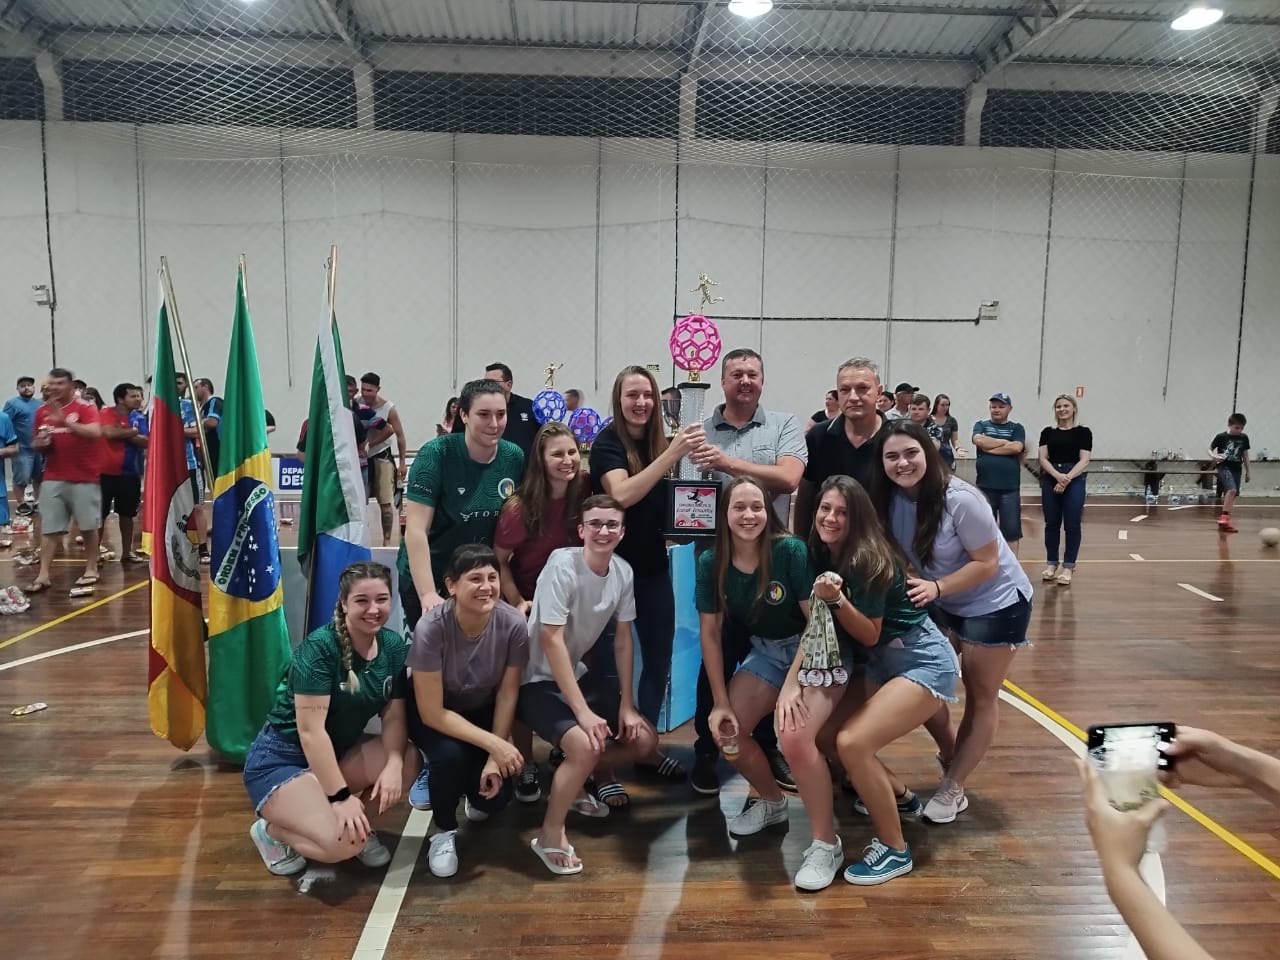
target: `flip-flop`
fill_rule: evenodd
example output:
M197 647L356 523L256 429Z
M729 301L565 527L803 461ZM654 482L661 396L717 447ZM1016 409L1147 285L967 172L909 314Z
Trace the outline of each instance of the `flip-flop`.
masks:
M591 796L611 809L620 809L628 807L630 803L630 798L624 786L614 778L603 782L593 777L586 781L585 788ZM619 802L611 803L611 799Z
M24 592L29 596L33 594L41 593L51 589L52 583L37 581L24 588Z
M101 577L97 576L93 576L85 575L76 580L74 586L77 587L85 587L92 586L98 583Z
M535 836L531 841L531 849L549 871L558 876L574 875L582 872L584 866L581 862L573 866L566 866L558 864L551 859L551 855L559 855L574 858L576 855L573 847L569 846L565 848L551 847L542 847Z
M688 778L688 771L673 757L665 755L659 764L638 763L634 765L637 771L651 776L655 776L673 783L682 783Z
M571 804L571 809L580 814L592 818L601 819L609 816L610 808L589 794L577 797Z

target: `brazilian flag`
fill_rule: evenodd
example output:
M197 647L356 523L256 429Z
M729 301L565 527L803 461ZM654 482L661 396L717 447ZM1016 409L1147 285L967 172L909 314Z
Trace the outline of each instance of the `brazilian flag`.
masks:
M244 262L239 267L230 351L224 391L217 478L213 488L209 614L209 686L206 735L210 746L226 757L241 763L273 704L276 688L290 661L291 648L284 614L275 504L259 367L245 291Z

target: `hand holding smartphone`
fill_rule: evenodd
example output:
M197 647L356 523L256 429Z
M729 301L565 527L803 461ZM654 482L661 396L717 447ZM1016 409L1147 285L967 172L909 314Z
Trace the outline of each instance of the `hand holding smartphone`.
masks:
M1171 722L1121 723L1092 725L1088 731L1088 747L1089 759L1101 779L1111 805L1121 812L1134 811L1159 798L1159 772L1170 768L1174 759L1164 752L1175 736L1177 727ZM1157 821L1148 838L1148 850L1157 851L1164 849L1165 835L1163 824Z

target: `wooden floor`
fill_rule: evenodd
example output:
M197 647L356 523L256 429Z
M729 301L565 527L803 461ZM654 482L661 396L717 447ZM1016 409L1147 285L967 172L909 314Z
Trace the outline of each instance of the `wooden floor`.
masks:
M855 888L841 882L818 894L800 893L789 882L809 838L804 810L794 802L790 826L739 842L728 839L724 820L742 808L744 784L732 781L718 800L650 784L633 784L634 809L603 821L570 821L586 873L555 881L527 849L542 808L516 806L489 823L463 825L459 876L443 882L428 874L425 849L414 867L385 949L386 958L622 957L925 958L1119 958L1129 937L1107 899L1081 819L1070 749L1033 719L1005 704L997 743L970 782L971 809L950 827L908 826L916 872L880 888ZM146 633L76 650L74 645L145 629L146 601L143 572L110 564L92 602L65 598L77 565L57 564L54 593L37 598L29 614L0 618L0 782L3 944L0 956L18 958L353 957L387 872L350 864L311 872L303 885L267 874L246 836L252 815L237 770L217 766L202 745L184 756L148 731L145 707ZM1082 563L1071 588L1037 586L1031 648L1018 655L1011 678L1017 686L1080 727L1099 720L1166 719L1208 726L1269 752L1280 753L1280 552L1261 547L1256 530L1280 523L1280 504L1239 509L1240 534L1220 538L1207 507L1144 512L1131 504L1089 506ZM1272 958L1280 941L1280 882L1191 818L1174 813L1163 863L1172 911L1220 958ZM1183 797L1270 860L1280 861L1280 811L1249 797L1187 789ZM935 782L931 745L919 732L894 746L885 758L925 794ZM1038 508L1028 505L1022 557L1034 579L1042 567ZM844 809L838 819L848 855L870 840L870 823ZM394 849L409 812L403 807L377 825ZM6 559L0 552L0 585L28 581L31 573ZM6 710L42 699L49 710L16 720ZM690 758L688 727L671 736L678 756ZM1222 600L1216 602L1182 588L1181 582Z

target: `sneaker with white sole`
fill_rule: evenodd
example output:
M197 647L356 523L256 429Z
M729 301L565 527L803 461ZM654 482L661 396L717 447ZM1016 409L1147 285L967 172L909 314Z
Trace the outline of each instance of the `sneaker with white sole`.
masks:
M456 849L456 830L441 831L432 837L429 843L429 849L428 862L430 871L434 876L443 878L455 875L459 864Z
M805 851L802 866L795 876L794 883L797 888L809 891L815 891L824 889L832 884L843 863L843 851L841 839L837 837L834 844L815 839Z
M391 861L391 851L380 841L375 832L370 831L364 847L357 856L360 862L367 867L376 868L385 866Z
M728 831L735 836L742 837L756 834L770 826L788 822L788 799L785 795L777 802L762 799L746 808L743 812L728 821Z
M482 822L489 819L490 813L473 806L469 798L464 796L464 816L470 822Z
M298 874L306 869L308 861L289 846L269 836L266 830L267 824L263 819L256 819L249 832L250 837L268 870L273 874L279 876L289 876Z
M430 767L424 755L422 761L422 768L409 792L409 802L414 809L423 810L431 810L431 802L429 784Z
M907 819L918 819L921 815L923 807L917 795L908 789L905 795L897 800L897 808L900 818ZM858 797L853 804L854 812L864 816L869 816L869 812L862 798Z
M968 809L968 801L963 788L948 778L944 778L933 796L923 808L923 819L934 824L945 824L953 822L959 813Z
M849 866L844 872L844 879L849 883L857 885L877 885L910 872L913 868L913 863L909 848L896 850L886 845L877 838L873 838L872 843L865 849L863 858Z
M514 795L519 802L528 804L535 803L541 798L542 794L540 783L538 767L535 763L527 763L517 776L514 786Z

